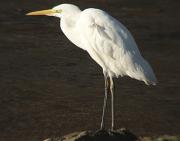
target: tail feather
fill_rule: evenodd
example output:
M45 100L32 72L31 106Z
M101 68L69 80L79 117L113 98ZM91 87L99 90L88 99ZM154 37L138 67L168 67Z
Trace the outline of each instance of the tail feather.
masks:
M142 67L143 74L142 81L143 81L148 85L156 85L157 83L157 79L154 72L149 63L145 60L144 61L144 65Z
M134 65L133 70L132 68L127 71L126 74L132 78L142 81L144 81L146 85L156 85L157 83L157 79L150 65L147 61L142 58L141 61L142 62L135 62Z

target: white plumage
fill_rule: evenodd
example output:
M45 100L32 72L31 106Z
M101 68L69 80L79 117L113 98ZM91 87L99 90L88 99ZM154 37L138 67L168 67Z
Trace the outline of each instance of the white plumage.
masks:
M87 51L94 60L102 67L104 72L105 72L110 76L114 76L118 77L119 75L122 76L126 75L139 80L143 81L147 84L156 84L156 78L150 66L146 60L142 57L132 36L125 26L124 26L118 21L114 18L102 10L91 8L81 11L76 6L64 4L54 8L57 9L61 8L63 12L62 11L61 18L61 28L64 33L69 39L71 41L76 45L81 48ZM66 9L69 9L71 6L71 10L66 13Z
M148 85L152 84L155 85L157 81L153 71L149 64L141 55L134 39L128 29L118 21L114 18L105 12L99 9L91 8L81 11L77 6L70 4L62 4L57 6L50 10L46 10L35 12L28 13L28 15L44 15L53 16L61 18L60 25L63 32L72 43L81 48L87 51L92 58L102 67L105 80L105 96L103 110L103 114L102 118L101 127L102 129L104 126L104 112L105 112L108 89L109 86L112 97L112 130L114 127L114 109L113 104L114 100L113 93L113 82L112 78L120 76L130 76L130 77L138 80L143 81Z

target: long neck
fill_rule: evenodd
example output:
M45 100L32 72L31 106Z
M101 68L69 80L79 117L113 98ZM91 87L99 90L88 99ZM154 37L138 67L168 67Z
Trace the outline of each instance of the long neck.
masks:
M78 36L79 34L77 26L77 24L76 24L78 20L81 13L80 12L78 13L74 13L73 15L69 15L63 16L62 15L60 25L61 29L68 39L77 46L83 49L85 49L82 46L80 36Z

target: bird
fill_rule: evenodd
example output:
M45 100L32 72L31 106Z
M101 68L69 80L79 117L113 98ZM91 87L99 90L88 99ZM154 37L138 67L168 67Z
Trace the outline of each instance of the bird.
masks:
M105 83L104 97L100 129L105 129L104 121L107 104L108 93L111 97L111 130L114 130L115 126L114 109L114 83L113 79L119 77L128 76L132 78L137 80L142 81L147 85L157 85L157 79L152 68L148 62L144 59L139 50L136 42L134 38L128 29L119 21L106 12L100 9L94 8L88 8L84 10L80 10L80 9L77 5L64 3L54 7L50 9L30 12L25 15L34 16L38 16L43 15L56 17L60 19L60 27L65 36L76 46L86 51L97 64L99 64L102 69L103 74Z

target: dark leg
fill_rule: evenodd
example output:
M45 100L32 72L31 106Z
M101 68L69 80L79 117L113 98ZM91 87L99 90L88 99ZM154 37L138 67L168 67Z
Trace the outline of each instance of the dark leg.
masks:
M108 87L109 87L108 80L108 78L106 74L104 74L105 86L105 92L104 101L103 110L101 124L100 130L101 128L101 130L104 129L104 117L107 103Z
M110 84L111 98L111 105L112 119L111 130L114 130L114 84L113 79L114 78L110 77Z

